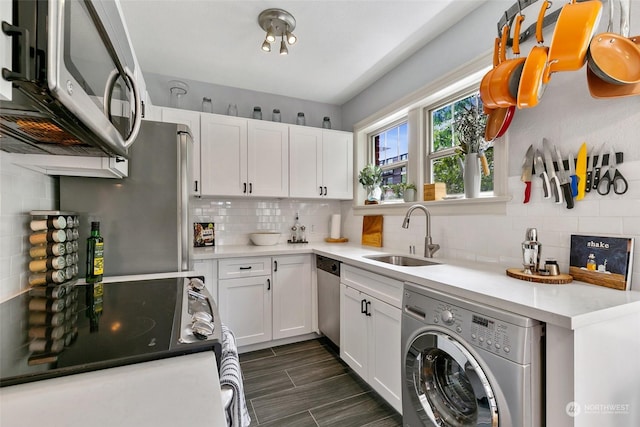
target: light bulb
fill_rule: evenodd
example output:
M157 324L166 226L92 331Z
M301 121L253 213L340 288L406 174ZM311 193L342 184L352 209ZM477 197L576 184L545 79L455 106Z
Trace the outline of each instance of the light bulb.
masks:
M271 50L271 46L267 40L265 40L262 45L261 47L263 51L268 52L272 51Z

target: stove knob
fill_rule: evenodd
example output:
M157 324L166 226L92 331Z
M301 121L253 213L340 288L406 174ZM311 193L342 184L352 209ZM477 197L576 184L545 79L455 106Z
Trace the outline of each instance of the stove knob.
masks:
M214 325L210 322L201 321L197 321L193 323L192 328L193 334L197 339L202 340L206 340L209 336L213 334L214 330Z
M197 278L191 278L189 282L190 287L195 290L198 291L202 290L205 286L203 281Z
M452 324L455 320L454 316L452 312L448 310L446 310L441 313L441 318L444 323L448 325Z

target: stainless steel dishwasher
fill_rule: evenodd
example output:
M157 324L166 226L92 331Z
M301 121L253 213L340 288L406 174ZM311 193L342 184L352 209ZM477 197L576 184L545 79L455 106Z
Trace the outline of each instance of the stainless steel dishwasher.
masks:
M317 278L318 292L318 322L319 330L338 347L340 343L340 262L332 259L317 255L316 258Z

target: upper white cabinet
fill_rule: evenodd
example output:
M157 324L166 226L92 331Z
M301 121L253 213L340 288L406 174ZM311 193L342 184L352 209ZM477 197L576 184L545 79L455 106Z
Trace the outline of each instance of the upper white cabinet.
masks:
M203 114L201 120L201 163L202 195L232 196L288 197L288 139L287 128L277 123L216 115Z
M12 38L0 31L0 68L5 68L12 69ZM13 23L12 16L12 1L0 1L0 22L5 21L11 24ZM0 101L10 101L12 98L12 86L10 82L0 77Z
M314 198L323 197L334 199L353 199L353 140L352 133L300 126L290 126L289 131L290 147L290 158L289 162L290 172L290 197Z
M201 173L200 167L200 127L201 115L199 112L181 109L167 108L161 108L161 121L163 122L183 124L189 126L193 140L192 159L192 172L191 170L192 181L190 185L190 194L198 197L201 193L200 177Z

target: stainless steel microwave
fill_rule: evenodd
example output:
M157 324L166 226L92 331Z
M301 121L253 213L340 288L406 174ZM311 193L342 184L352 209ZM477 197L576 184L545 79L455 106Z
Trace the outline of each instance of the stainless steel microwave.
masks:
M12 83L12 100L0 102L0 149L8 152L34 154L57 154L87 156L100 156L109 155L127 157L127 148L135 141L143 113L143 107L136 77L141 74L131 45L118 0L13 0L12 22L3 19L1 36L10 37L12 47L11 64L3 64L2 78Z

